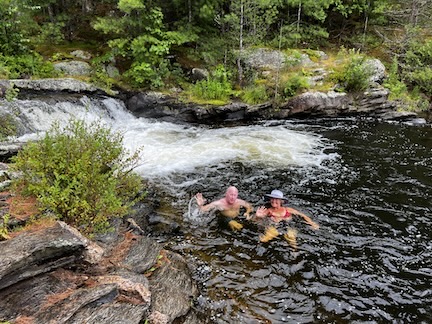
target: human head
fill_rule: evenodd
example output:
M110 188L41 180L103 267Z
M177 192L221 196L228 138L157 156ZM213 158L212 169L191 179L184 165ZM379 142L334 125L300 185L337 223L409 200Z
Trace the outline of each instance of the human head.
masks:
M283 201L287 200L284 196L282 192L279 190L271 190L273 191L269 194L264 195L270 199L270 203L273 208L277 208L282 206Z
M238 195L238 190L236 187L232 186L229 186L225 194L225 198L228 203L230 204L234 204L237 199Z
M266 197L272 198L276 199L287 200L284 196L282 192L283 191L277 190L271 190L273 191L269 194L265 194Z

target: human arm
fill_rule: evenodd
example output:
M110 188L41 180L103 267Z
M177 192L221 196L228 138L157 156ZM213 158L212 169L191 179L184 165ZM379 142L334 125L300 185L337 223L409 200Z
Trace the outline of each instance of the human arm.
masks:
M206 200L202 195L201 193L197 193L195 196L197 203L201 211L202 211L206 212L218 207L218 202L213 202L206 205L205 204Z
M260 218L262 218L268 215L268 209L263 206L260 206L256 211L256 216Z
M304 221L308 224L315 230L319 229L319 225L311 219L311 218L295 209L290 207L285 207L287 211L294 215L297 215L303 218Z
M245 216L248 221L249 219L250 221L251 217L250 213L251 214L253 210L253 208L251 204L243 200L239 200L241 205L242 206L246 209L245 213L242 215Z

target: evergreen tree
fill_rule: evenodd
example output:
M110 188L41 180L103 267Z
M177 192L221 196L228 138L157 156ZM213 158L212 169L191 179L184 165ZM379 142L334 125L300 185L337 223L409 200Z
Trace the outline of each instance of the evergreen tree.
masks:
M170 51L172 44L180 44L188 40L184 34L165 30L162 11L158 6L150 6L145 0L119 0L116 11L111 16L99 17L93 25L95 29L100 31L109 36L108 44L112 51L113 56L126 58L130 62L130 67L125 75L137 86L146 86L159 87L163 85L163 78L168 72L168 67L169 63L166 57Z

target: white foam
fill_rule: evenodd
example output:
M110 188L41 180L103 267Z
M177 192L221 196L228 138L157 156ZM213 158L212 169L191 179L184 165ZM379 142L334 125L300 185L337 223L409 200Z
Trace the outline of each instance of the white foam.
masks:
M14 102L15 107L19 107L20 113L30 124L35 133L48 130L55 121L63 125L69 122L72 117L90 122L99 121L104 123L123 134L125 148L132 151L142 147L143 151L140 163L136 171L144 177L149 178L169 176L170 174L192 172L198 168L236 162L276 169L292 166L319 166L326 160L335 158L323 152L332 145L319 135L304 132L298 129L298 125L294 126L288 123L266 124L213 129L206 127L193 127L135 117L125 109L123 102L110 98L102 100L89 99L84 97L74 102L60 102L50 105L42 102L28 101L23 100ZM32 134L26 134L21 140L32 139Z

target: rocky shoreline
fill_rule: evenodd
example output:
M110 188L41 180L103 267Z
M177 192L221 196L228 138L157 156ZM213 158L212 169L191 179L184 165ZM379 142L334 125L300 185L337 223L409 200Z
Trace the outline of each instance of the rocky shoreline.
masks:
M0 321L19 323L142 323L148 320L151 323L202 323L193 308L194 301L198 295L197 285L192 278L190 265L182 256L164 249L162 245L149 238L145 233L126 225L129 222L120 222L115 233L92 241L83 236L75 229L60 221L51 221L32 226L14 235L14 237L0 243L3 252L0 261Z
M396 102L388 100L389 91L377 82L373 82L367 91L355 94L331 91L325 93L316 91L306 92L276 106L270 102L254 105L250 105L243 102L234 101L226 105L219 106L215 105L203 105L182 102L177 96L152 91L136 93L118 92L114 97L124 101L127 108L137 117L156 118L163 121L192 123L215 124L228 124L232 122L250 122L268 119L308 118L325 117L365 116L381 120L389 120L402 121L419 119L415 112L399 111ZM28 99L43 99L52 100L57 97L68 96L114 96L104 91L84 82L70 78L61 79L25 80L6 80L0 81L0 86L3 90L14 87L19 89L19 96Z

